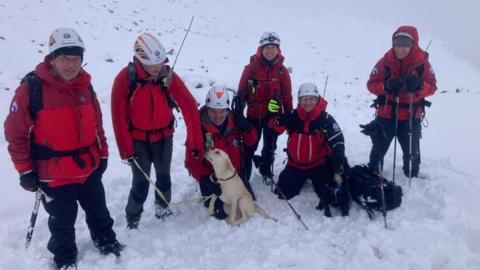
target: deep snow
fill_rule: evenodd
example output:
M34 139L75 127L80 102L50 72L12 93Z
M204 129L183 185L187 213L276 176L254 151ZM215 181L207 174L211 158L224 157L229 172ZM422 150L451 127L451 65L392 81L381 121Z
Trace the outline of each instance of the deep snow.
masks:
M352 164L366 163L371 146L370 139L360 133L357 125L370 121L374 112L369 106L373 96L366 90L365 83L374 64L390 46L390 36L398 25L386 24L364 14L343 11L342 6L320 1L301 0L290 3L269 0L221 1L216 0L194 1L179 0L159 1L81 1L53 0L49 1L1 0L0 5L0 49L2 53L0 68L0 119L5 119L11 99L20 79L40 61L48 51L47 42L50 32L57 27L73 27L80 33L87 46L85 69L93 75L93 82L101 103L110 152L109 167L104 176L108 204L119 240L128 245L120 260L100 255L93 246L81 210L76 225L80 269L396 269L480 269L480 214L478 210L480 189L479 144L480 132L475 108L480 101L480 72L450 50L451 45L423 30L422 25L418 25L422 47L435 38L429 50L431 63L437 74L439 90L431 99L433 106L426 112L430 127L423 129L421 172L427 179L414 181L409 189L405 176L397 174L398 181L404 188L404 202L400 208L388 213L388 230L384 229L380 213L374 221L370 221L364 211L354 204L349 217L341 218L336 211L330 220L314 209L318 201L310 183L291 202L311 230L305 231L285 203L274 197L255 171L251 182L260 205L280 221L276 224L256 216L247 224L234 228L207 216L206 210L199 204L182 204L171 207L177 215L163 222L153 218L153 198L150 194L139 230L129 231L125 228L124 209L131 181L129 168L120 162L111 123L110 108L110 92L114 76L132 58L132 48L135 37L144 30L158 33L167 50L173 49L172 64L191 15L195 16L194 24L175 68L199 103L203 103L210 82L223 82L235 89L243 67L256 49L258 40L263 31L274 30L280 34L287 67L291 67L294 94L302 82L311 81L322 87L327 74L329 78L326 99L330 102L327 109L337 120L345 133L347 154ZM0 140L2 187L0 191L0 269L43 269L51 267L51 254L45 249L49 236L46 213L41 209L30 248L24 250L24 240L33 202L33 194L23 191L18 184L18 176L11 163L5 140ZM198 188L183 166L185 132L183 122L179 120L174 139L174 160L172 164L173 202L200 197ZM280 139L274 171L277 175L283 169L285 134ZM387 177L391 178L392 151L385 159ZM402 163L397 156L398 172Z

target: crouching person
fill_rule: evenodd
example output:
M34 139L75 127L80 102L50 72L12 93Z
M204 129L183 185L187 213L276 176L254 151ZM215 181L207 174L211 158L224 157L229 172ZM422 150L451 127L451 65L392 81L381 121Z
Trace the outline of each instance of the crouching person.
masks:
M78 209L77 201L84 210L91 237L96 247L104 254L112 253L119 257L123 246L117 241L115 233L112 228L114 223L107 208L104 189L101 179L107 167L108 148L102 125L102 115L96 95L90 83L91 77L81 66L84 53L84 44L76 31L68 28L59 28L51 34L49 42L49 54L45 58L18 88L13 99L10 112L5 122L5 135L9 144L8 149L15 167L20 174L20 184L25 190L32 191L40 190L44 195L42 201L45 209L49 216L48 225L51 235L47 248L54 254L54 261L58 268L75 267L78 252L75 240L75 225Z
M286 129L289 135L287 147L288 162L284 170L280 173L277 187L274 191L282 199L280 192L288 199L292 198L300 193L302 187L308 178L312 181L316 193L321 200L319 204L320 208L325 197L326 188L333 180L334 176L339 185L342 181L344 157L344 138L341 130L334 118L325 111L328 102L321 97L320 98L318 88L312 83L305 83L300 86L298 93L298 107L290 113L283 116L272 117L269 121L269 126L281 134Z
M226 152L229 156L238 174L243 181L247 189L255 200L252 189L246 176L244 161L244 146L251 147L257 142L257 134L253 126L243 115L232 112L229 108L230 102L227 89L222 84L215 84L210 89L206 98L206 104L199 111L206 148L217 148ZM215 178L213 169L209 162L205 159L195 159L187 154L185 163L187 168L192 175L199 183L202 196L209 196L213 194L220 196L222 191L217 179ZM216 199L214 206L214 216L218 219L225 219L227 216L223 209L223 203L220 199ZM210 199L204 202L205 207L209 207Z

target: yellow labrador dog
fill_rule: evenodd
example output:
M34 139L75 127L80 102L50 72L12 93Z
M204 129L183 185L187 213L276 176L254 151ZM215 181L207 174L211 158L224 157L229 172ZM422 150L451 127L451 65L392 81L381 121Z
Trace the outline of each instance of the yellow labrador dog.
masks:
M219 149L210 149L204 155L207 160L211 163L217 178L222 190L222 194L219 198L224 202L225 211L229 216L228 223L232 225L239 225L245 222L257 212L265 218L268 219L276 220L268 215L262 208L258 206L246 188L242 180L236 172L227 153ZM213 212L214 203L217 198L217 195L212 195L210 202L208 211L211 216ZM237 218L238 210L240 213L238 220Z

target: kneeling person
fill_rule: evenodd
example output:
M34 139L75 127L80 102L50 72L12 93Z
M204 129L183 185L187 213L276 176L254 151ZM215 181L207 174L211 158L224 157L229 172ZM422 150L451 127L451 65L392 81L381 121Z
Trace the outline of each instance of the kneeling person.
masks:
M288 162L284 170L280 173L277 188L289 199L299 194L302 187L308 178L313 182L315 192L321 200L326 188L327 184L332 181L335 175L336 181L340 184L343 173L344 151L344 138L341 130L334 118L325 111L328 102L321 97L320 98L318 88L312 83L305 83L300 86L298 94L298 107L290 113L280 117L273 117L269 122L269 126L275 129L279 134L286 130L289 135L287 147ZM275 193L280 194L276 188Z
M228 91L222 84L215 84L210 89L206 98L206 105L199 110L202 130L207 148L216 148L225 151L229 156L233 165L243 181L247 189L255 200L251 186L245 176L244 157L244 144L249 147L253 146L258 138L255 130L251 124L243 115L234 113L229 109L230 101L228 95ZM191 174L199 183L202 196L208 196L212 194L219 196L221 195L221 189L214 175L214 171L209 162L205 159L195 159L187 155L186 161L186 166ZM223 210L223 202L216 199L215 204L214 216L219 219L223 219L227 216ZM206 200L204 205L208 208L209 200Z

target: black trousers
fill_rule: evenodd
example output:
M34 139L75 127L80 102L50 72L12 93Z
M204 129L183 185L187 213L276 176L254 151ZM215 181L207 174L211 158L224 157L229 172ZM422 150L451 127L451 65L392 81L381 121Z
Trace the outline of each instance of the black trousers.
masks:
M43 183L40 188L50 198L46 199L44 195L42 201L46 211L49 215L48 224L51 236L47 246L48 250L54 254L54 261L59 266L69 263L75 262L78 252L75 240L75 230L74 225L76 220L78 209L77 201L85 212L86 220L92 240L102 245L112 244L116 239L116 235L112 228L114 223L106 206L105 193L104 187L101 181L102 175L97 169L87 179L83 184L78 184L66 185L52 188Z
M170 168L172 157L173 137L171 136L154 143L147 141L133 141L134 145L135 153L137 157L137 161L144 172L148 175L150 174L152 162L155 169L156 180L155 183L156 187L163 193L169 203L171 199L171 185ZM143 210L143 205L147 197L150 185L151 185L140 170L132 163L132 172L133 176L132 180L132 184L126 208L126 212L127 218L139 218ZM163 199L155 191L155 203L157 203L164 207L168 206Z
M412 119L412 153L409 152L409 134L410 130L409 125L409 120L398 121L398 129L396 134L395 131L395 119L388 119L377 117L375 121L378 121L379 124L383 126L383 132L379 132L376 136L372 137L372 148L370 154L369 167L378 172L380 163L383 168L384 157L387 152L394 137L397 136L399 142L403 153L403 172L407 177L409 173L409 163L410 155L412 158L412 170L411 172L413 177L418 177L419 167L421 162L420 153L421 125L421 118Z
M299 194L303 186L307 179L311 180L313 184L316 195L317 194L318 198L322 198L327 184L333 179L333 169L329 162L324 163L326 164L321 165L308 169L301 169L291 166L287 165L284 170L280 173L279 178L277 185L280 190L288 200Z
M249 180L251 176L253 163L253 158L254 154L258 147L261 138L263 133L263 147L261 151L261 162L259 162L259 171L261 175L270 177L273 176L272 167L274 160L274 154L277 147L276 142L277 144L278 135L276 132L267 126L267 121L265 118L261 121L258 119L247 118L253 125L256 130L258 139L256 143L251 147L245 147L245 173L246 180Z

